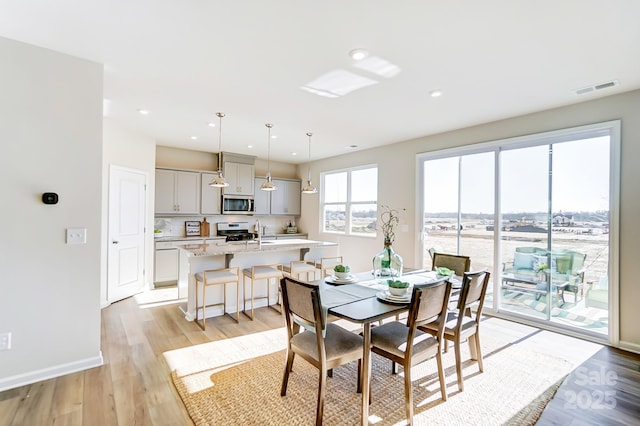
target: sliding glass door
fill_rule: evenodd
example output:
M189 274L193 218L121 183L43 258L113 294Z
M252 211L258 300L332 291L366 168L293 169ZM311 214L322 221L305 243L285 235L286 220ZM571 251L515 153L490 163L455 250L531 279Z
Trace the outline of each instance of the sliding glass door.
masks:
M492 286L484 306L502 315L607 337L609 327L609 258L612 193L611 152L617 152L617 124L580 128L485 144L484 150L475 146L473 152L463 149L424 155L420 168L423 178L422 210L424 230L424 267L431 267L430 250L471 256L471 270L489 269L492 274Z

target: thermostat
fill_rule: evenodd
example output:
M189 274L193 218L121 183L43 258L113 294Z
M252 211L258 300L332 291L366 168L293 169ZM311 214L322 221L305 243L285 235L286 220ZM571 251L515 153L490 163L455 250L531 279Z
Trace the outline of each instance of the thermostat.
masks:
M47 193L43 193L42 198L43 203L52 205L53 204L57 204L59 199L58 195L59 194L50 192L45 192Z

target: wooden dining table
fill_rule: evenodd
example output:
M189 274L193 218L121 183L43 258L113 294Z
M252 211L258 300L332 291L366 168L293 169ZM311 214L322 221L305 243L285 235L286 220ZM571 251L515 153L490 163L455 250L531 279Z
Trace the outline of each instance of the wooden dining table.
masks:
M362 398L361 425L368 425L369 397L371 375L371 324L409 310L409 303L392 303L380 300L376 294L387 289L386 280L375 280L370 272L354 274L354 283L340 284L331 283L331 278L316 281L320 286L321 303L328 313L340 318L363 325L363 345ZM416 284L428 283L437 280L437 275L432 271L417 270L404 274L401 280Z

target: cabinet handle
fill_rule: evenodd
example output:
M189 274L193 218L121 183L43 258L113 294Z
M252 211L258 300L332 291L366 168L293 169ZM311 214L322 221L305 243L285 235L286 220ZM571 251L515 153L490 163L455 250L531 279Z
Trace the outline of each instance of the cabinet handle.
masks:
M119 241L114 240L113 242L112 240L112 244L115 244L113 245L118 244L119 244Z

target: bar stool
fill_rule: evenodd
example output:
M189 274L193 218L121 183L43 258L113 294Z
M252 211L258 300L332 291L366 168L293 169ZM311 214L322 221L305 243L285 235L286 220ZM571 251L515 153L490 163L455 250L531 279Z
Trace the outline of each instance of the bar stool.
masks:
M327 274L327 270L330 270L332 275L334 267L340 264L343 264L343 256L336 256L334 257L322 257L320 263L316 263L316 268L320 269L322 274L322 278L326 278Z
M195 300L196 308L196 316L195 321L204 331L206 327L206 307L223 306L223 315L227 314L239 322L239 302L240 298L239 275L239 268L234 268L228 268L211 270L207 270L195 274L196 288L196 296ZM236 283L236 313L235 318L228 313L226 309L227 284L231 284ZM223 301L219 303L209 304L206 303L206 288L217 285L223 285ZM202 282L202 306L200 306L198 295L198 287ZM202 324L198 319L198 310L202 308Z
M277 305L279 303L280 287L279 282L283 275L282 272L283 268L281 264L272 264L268 265L257 265L250 268L246 268L242 270L243 276L243 313L253 320L254 302L255 299L267 299L267 306L279 312L281 312L270 305L269 290L269 284L271 279L275 279L278 290L278 299L276 303ZM257 280L266 280L267 294L263 297L254 297L254 282ZM250 294L251 310L251 315L247 314L246 309L246 287L245 283L247 278L251 280Z
M315 280L316 274L317 269L315 263L309 263L308 261L300 260L291 261L290 266L284 266L284 271L288 273L295 279L300 280L300 276L303 274L306 274L306 280L310 282L309 275L312 274L312 280Z

